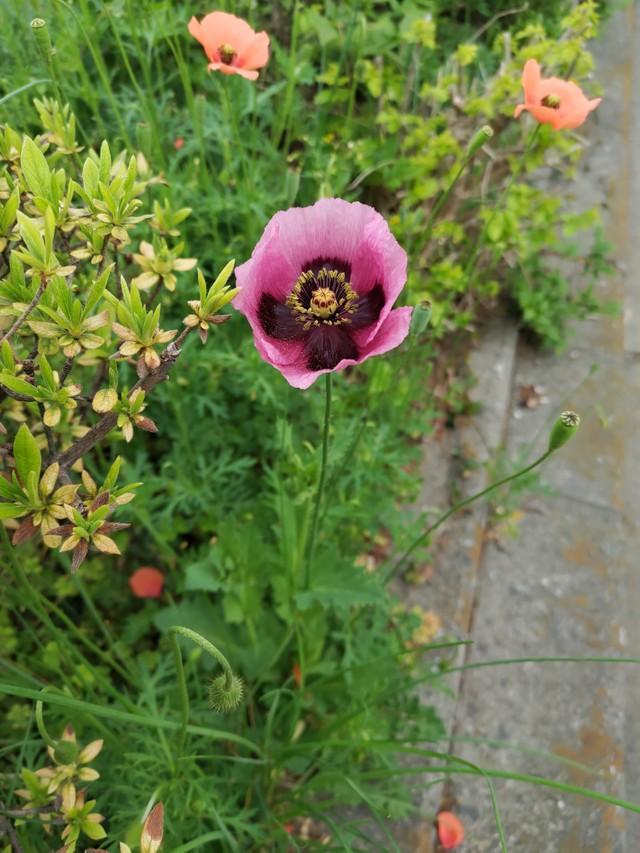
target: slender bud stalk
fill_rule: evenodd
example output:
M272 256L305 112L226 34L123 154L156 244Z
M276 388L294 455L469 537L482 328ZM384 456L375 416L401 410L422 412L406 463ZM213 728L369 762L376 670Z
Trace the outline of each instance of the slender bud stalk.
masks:
M37 700L35 708L35 716L36 724L39 733L46 745L54 749L56 748L56 741L51 737L46 728L43 716L43 701Z
M473 136L468 146L461 164L450 183L433 206L426 224L424 237L422 241L424 245L427 245L431 237L436 218L448 200L454 188L475 155L479 150L493 135L493 129L486 124Z
M67 740L61 739L56 741L50 735L44 723L43 710L43 701L37 700L35 708L35 717L36 723L39 733L46 745L53 750L53 758L60 764L70 764L76 760L78 755L78 747L74 740Z
M385 578L385 583L389 582L404 566L407 560L414 551L430 537L432 533L450 517L461 509L505 484L521 477L537 467L562 446L575 434L580 422L579 416L573 412L563 412L552 428L547 451L532 463L513 474L491 484L481 491L463 500L446 511L431 525L419 535L390 569Z
M178 634L192 641L215 660L223 668L223 674L214 680L210 686L209 692L212 709L224 713L230 712L238 707L242 699L244 688L241 679L234 674L228 661L218 648L195 631L182 626L172 626L169 630L175 659L181 710L181 726L179 734L179 754L183 753L189 717L189 700L182 656L178 639Z

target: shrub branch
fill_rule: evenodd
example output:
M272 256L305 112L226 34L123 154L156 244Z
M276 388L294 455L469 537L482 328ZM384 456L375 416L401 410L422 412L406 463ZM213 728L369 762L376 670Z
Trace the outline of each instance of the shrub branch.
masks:
M116 425L118 414L113 412L108 412L83 436L52 460L59 463L62 469L68 468L72 465L104 438ZM151 390L159 383L167 378L174 364L180 355L182 346L188 334L193 330L187 326L173 343L172 341L161 354L161 363L157 368L151 371L143 378L138 380L131 389L129 396L138 389L147 392Z

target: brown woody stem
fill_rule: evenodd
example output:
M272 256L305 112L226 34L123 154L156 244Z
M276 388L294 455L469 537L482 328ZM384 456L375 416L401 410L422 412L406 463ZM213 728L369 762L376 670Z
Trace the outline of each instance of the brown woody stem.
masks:
M83 436L53 460L59 463L62 469L68 468L90 450L107 435L116 424L118 416L115 412L108 412ZM168 377L170 371L180 354L182 345L192 328L187 327L181 333L176 340L168 345L161 355L161 362L159 366L150 372L143 378L137 381L131 389L129 396L138 389L148 392Z
M33 397L15 392L8 388L0 384L0 391L6 396L19 401L24 402L36 402L35 398Z
M22 313L15 321L12 325L0 338L0 344L5 340L7 340L20 328L36 305L37 305L47 285L47 279L45 275L41 276L40 284L30 303Z

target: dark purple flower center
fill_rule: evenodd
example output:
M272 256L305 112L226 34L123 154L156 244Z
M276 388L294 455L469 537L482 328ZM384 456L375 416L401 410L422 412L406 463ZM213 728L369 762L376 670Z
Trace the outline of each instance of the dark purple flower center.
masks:
M550 93L543 98L541 102L542 105L549 108L556 109L556 110L560 108L561 102L560 97L554 93Z
M358 359L359 351L351 333L376 323L385 301L382 285L378 283L364 295L357 294L350 284L351 267L337 259L316 259L304 268L284 304L269 294L263 294L258 307L258 316L263 329L267 335L281 341L303 341L308 370L332 369L343 359Z
M229 43L224 43L218 47L218 51L220 59L223 64L230 65L236 55L235 49Z

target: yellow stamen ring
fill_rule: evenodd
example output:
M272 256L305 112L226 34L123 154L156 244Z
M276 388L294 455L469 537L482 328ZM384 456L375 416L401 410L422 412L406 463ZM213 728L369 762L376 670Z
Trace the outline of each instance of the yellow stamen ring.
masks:
M287 306L297 315L296 319L300 321L306 330L321 324L330 325L337 325L350 322L349 315L354 313L357 307L358 296L346 279L345 273L323 267L316 274L311 270L304 271L298 278L291 293L286 301Z

